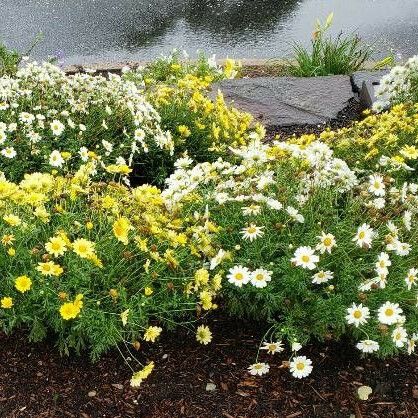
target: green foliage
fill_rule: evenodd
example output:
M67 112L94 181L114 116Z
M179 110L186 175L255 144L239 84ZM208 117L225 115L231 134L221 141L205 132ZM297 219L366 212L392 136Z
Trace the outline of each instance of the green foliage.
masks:
M16 51L8 49L4 44L0 42L0 77L7 75L11 76L16 73L19 64L21 60L21 54Z
M293 57L291 62L289 62L289 70L292 75L300 77L307 77L346 74L351 74L360 69L372 55L372 49L363 43L359 37L355 34L345 36L341 33L335 38L326 35L326 31L331 25L333 16L331 13L323 27L318 20L311 42L311 48L309 49L297 43L293 47Z

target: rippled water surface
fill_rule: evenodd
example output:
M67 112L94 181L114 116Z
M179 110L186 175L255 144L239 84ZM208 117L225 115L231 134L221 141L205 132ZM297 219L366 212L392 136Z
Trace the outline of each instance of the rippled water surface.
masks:
M25 49L36 34L41 31L45 38L33 54L36 58L44 58L59 51L63 51L66 64L77 63L134 60L146 60L168 52L174 48L185 49L193 56L198 49L221 57L256 58L280 57L288 55L292 41L309 42L314 20L318 17L324 19L332 10L335 16L333 31L357 31L366 42L374 44L377 56L384 56L392 49L397 54L407 56L418 52L418 0L191 0L0 0L0 36L8 46Z

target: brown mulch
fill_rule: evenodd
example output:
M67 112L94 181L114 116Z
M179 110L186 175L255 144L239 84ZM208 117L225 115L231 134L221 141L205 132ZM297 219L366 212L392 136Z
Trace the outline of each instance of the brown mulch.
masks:
M164 336L159 343L144 348L138 353L141 360L155 360L156 368L147 381L136 391L129 387L130 372L117 351L105 355L98 363L92 364L85 355L81 357L61 358L51 343L29 344L22 333L9 337L0 333L0 417L73 417L90 418L101 417L124 418L134 417L253 418L283 417L287 418L332 417L378 418L395 417L418 417L418 360L417 356L396 358L389 360L361 359L360 354L349 344L322 344L303 349L303 353L312 358L315 367L310 377L302 380L293 379L282 363L286 355L269 356L263 353L260 360L270 362L270 373L262 377L252 377L245 371L249 364L253 363L263 327L241 321L234 321L224 318L208 321L214 333L214 341L206 347L195 342L193 335L181 330ZM374 392L368 401L357 400L357 388L362 385L372 386ZM217 388L212 391L206 391L207 383L214 383Z

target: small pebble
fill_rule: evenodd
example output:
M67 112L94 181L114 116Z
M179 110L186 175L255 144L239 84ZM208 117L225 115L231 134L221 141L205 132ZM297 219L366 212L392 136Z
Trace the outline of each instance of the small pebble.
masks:
M88 394L89 397L95 397L97 394L97 392L93 390L91 391L89 391Z
M216 389L216 385L213 383L207 383L206 387L206 391L215 391Z

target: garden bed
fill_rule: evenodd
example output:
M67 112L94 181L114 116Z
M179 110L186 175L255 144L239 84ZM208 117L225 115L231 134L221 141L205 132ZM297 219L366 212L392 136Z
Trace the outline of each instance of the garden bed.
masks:
M143 353L157 361L156 368L149 380L137 391L129 387L130 373L117 351L111 352L94 365L84 357L61 358L51 343L29 345L23 334L10 337L0 334L0 353L3 360L0 364L0 416L9 418L26 417L113 417L197 417L201 418L276 417L350 417L413 417L418 415L418 388L415 375L418 371L418 359L414 357L397 357L390 360L362 359L356 349L348 344L316 345L308 354L317 366L309 378L303 380L291 379L288 371L282 365L283 355L277 354L271 359L271 372L262 378L250 376L246 369L253 361L264 328L257 324L225 319L223 314L208 322L216 337L211 345L202 347L183 331L167 334L158 344L144 347ZM372 386L373 393L367 402L357 399L357 388L362 385ZM215 391L206 391L207 383L215 383Z

